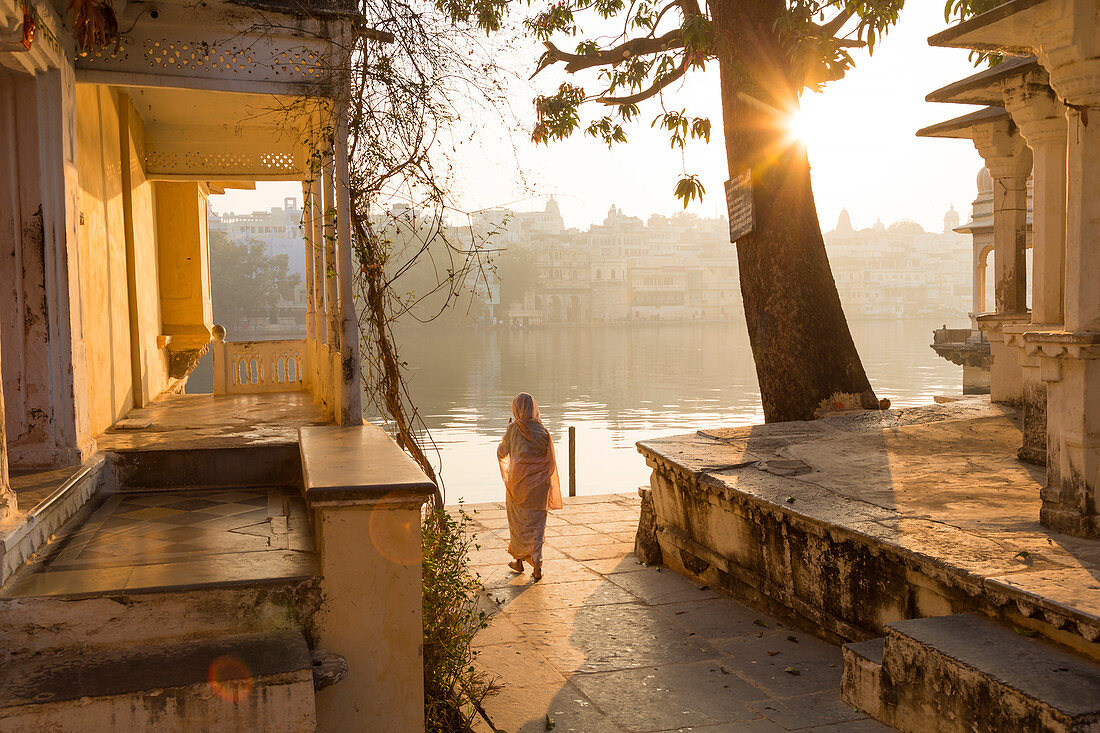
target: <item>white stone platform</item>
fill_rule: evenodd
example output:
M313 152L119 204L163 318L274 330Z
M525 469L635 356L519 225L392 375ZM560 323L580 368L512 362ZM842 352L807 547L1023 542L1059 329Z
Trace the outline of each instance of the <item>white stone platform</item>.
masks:
M688 575L742 595L848 641L881 635L884 623L923 616L976 612L1037 632L1100 659L1100 542L1054 533L1038 523L1044 472L1015 458L1022 439L1018 412L978 398L902 410L843 414L816 421L701 430L693 434L644 441L638 445L654 472L653 491L658 535L666 564Z

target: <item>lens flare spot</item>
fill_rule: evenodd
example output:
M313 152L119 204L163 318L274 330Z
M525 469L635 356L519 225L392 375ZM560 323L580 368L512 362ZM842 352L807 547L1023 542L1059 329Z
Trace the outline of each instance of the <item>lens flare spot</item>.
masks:
M409 566L420 562L422 558L421 553L419 515L415 514L405 519L395 519L396 512L382 511L375 511L370 514L369 527L370 539L374 549L378 554L394 564ZM394 501L408 500L399 494L393 494Z
M213 660L208 669L208 683L213 691L220 699L234 704L238 704L246 699L250 694L254 685L254 681L247 665L239 659L230 655L223 655Z

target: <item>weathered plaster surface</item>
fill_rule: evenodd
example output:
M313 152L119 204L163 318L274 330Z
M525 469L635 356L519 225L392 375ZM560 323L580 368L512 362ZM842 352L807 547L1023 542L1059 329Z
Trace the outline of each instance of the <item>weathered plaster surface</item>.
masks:
M318 729L326 731L365 730L400 733L423 730L423 667L421 506L435 488L415 463L376 425L349 427L304 428L300 431L304 489L313 517L314 534L321 560L321 586L325 601L312 621L317 644L347 658L348 677L338 685L317 692ZM363 725L364 716L369 716L370 726Z
M209 254L207 228L207 203L205 187L197 182L161 182L155 183L156 213L158 240L159 276L163 333L173 338L169 346L174 374L184 376L189 372L210 343L213 324L209 277Z
M160 286L158 274L158 235L152 183L147 180L144 168L146 148L145 124L127 95L119 94L119 103L123 145L123 195L126 219L128 288L132 342L131 364L136 375L133 379L136 406L143 406L169 386L167 351L159 346L158 339L162 332Z
M78 144L77 149L77 168L79 175L80 211L83 223L79 226L80 270L76 273L80 281L88 380L87 392L76 397L87 401L92 434L102 432L133 406L130 353L130 324L127 284L126 240L124 228L118 107L115 93L104 87L77 84L76 96Z
M55 242L47 230L50 203L44 194L49 187L42 185L44 142L39 138L41 115L50 113L39 92L50 80L0 72L0 82L8 91L0 100L0 160L7 164L0 172L0 288L8 316L0 324L0 342L3 346L3 386L9 459L13 466L53 466L60 457L59 444L64 438L64 431L56 422L53 388L60 365L55 363L59 334L51 333L53 321L66 310L63 304L52 300L48 267Z
M696 434L640 442L639 448L653 469L652 490L664 563L679 571L755 599L773 610L808 621L827 634L850 640L880 635L883 624L899 619L973 610L1009 618L1100 658L1100 545L1049 531L1038 523L1042 472L1014 457L1021 438L1017 412L978 399L897 411L855 413L816 421L700 431Z

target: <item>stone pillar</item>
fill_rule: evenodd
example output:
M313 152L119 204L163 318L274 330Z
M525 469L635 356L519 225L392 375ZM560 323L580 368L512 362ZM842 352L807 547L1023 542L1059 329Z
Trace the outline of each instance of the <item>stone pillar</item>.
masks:
M1048 40L1040 59L1050 74L1050 83L1067 107L1067 237L1066 244L1064 330L1025 336L1041 352L1043 375L1048 391L1048 472L1041 513L1042 524L1056 530L1086 537L1100 536L1097 506L1100 490L1100 122L1100 29L1094 3L1075 1L1071 20L1075 32L1067 36L1058 35ZM1090 125L1086 110L1094 112Z
M325 237L323 223L323 199L322 195L323 173L319 154L313 158L311 188L312 207L311 212L312 220L309 224L312 229L313 286L315 302L315 312L313 318L313 327L314 339L310 346L313 362L315 384L314 393L315 397L327 403L331 384L327 345L328 341L328 304L325 297Z
M1047 483L1041 492L1042 503L1040 518L1043 525L1057 531L1084 537L1100 537L1100 521L1097 504L1100 481L1100 331L1034 331L1024 335L1025 343L1030 353L1040 357L1042 377L1047 386Z
M1033 153L1032 245L1033 253L1032 312L1030 324L1011 324L1004 327L1007 342L1016 347L1021 369L1021 398L1023 413L1023 444L1018 454L1022 460L1041 465L1046 463L1047 438L1046 423L1047 400L1046 387L1040 376L1040 357L1028 353L1020 336L1028 330L1062 329L1064 296L1066 225L1066 179L1067 133L1065 110L1050 88L1045 70L1038 70L1025 76L1011 79L1003 89L1006 106Z
M313 517L314 534L321 565L321 607L311 621L317 646L346 657L349 672L342 682L316 692L318 731L369 731L381 733L401 733L423 731L423 656L421 506L436 489L415 464L378 426L361 424L353 427L319 426L300 429L305 497Z
M323 183L322 189L324 210L323 222L324 234L325 261L324 278L328 311L327 334L329 347L335 355L340 350L340 304L338 287L336 213L335 196L336 191L333 149L330 145L322 155Z
M217 324L212 329L211 361L212 367L212 377L213 395L226 394L233 383L230 377L228 363L229 359L226 341L227 332L223 325Z
M985 242L979 242L975 235L973 243L973 273L972 282L973 286L972 297L972 308L971 315L973 319L986 312L986 294L985 290L986 272L986 259ZM971 327L977 328L976 319Z
M1065 313L1065 328L1070 331L1100 331L1100 219L1100 123L1095 122L1100 113L1094 114L1093 125L1085 124L1081 110L1071 110L1068 115L1069 128L1068 145L1068 190ZM1100 90L1094 97L1081 100L1078 104L1082 107L1100 108Z
M191 182L173 182L159 181L154 184L157 234L157 247L162 333L172 337L169 346L169 377L180 379L188 375L208 348L211 340L212 317L206 200L206 193L202 184Z
M316 337L314 318L316 313L314 267L313 255L314 251L312 219L313 211L311 180L302 181L303 201L302 217L304 251L306 303L306 339L304 381L308 389L316 390L316 381L314 377L316 369L315 354L313 347Z
M1005 342L1003 326L1030 321L1026 311L1027 180L1032 168L1032 155L1014 124L1003 122L980 127L975 131L974 142L993 179L993 201L995 312L978 317L979 326L988 336L991 352L991 401L1019 405L1022 390L1021 371L1015 349Z
M358 318L353 299L353 284L354 280L351 223L351 207L347 142L348 135L346 114L338 112L335 138L338 252L339 262L341 348L339 354L339 373L341 377L342 395L338 402L340 409L337 422L342 425L362 424Z
M1027 312L1026 293L1027 196L1027 179L1032 169L1032 155L1017 132L996 143L1001 150L985 160L994 181L994 266L995 309L998 314L1021 314Z

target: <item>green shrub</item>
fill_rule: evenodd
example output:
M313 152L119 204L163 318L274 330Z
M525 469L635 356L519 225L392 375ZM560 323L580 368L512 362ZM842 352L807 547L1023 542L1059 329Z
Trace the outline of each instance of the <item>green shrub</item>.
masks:
M479 548L469 530L470 517L460 507L457 518L440 509L427 512L423 522L423 605L424 649L425 727L429 733L459 733L472 730L472 722L481 713L483 700L497 689L487 674L477 671L473 664L478 652L471 647L473 636L487 625L487 614L478 608L479 580L469 567L468 551Z

